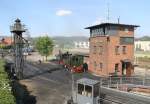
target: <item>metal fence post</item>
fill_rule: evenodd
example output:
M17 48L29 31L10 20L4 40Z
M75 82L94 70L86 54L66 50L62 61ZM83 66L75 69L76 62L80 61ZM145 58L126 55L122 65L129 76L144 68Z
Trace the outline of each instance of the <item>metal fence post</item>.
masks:
M122 84L122 77L120 77L120 84Z
M110 82L109 80L110 80L109 76L107 80L106 80L108 84L107 86L109 89L110 85L109 86Z
M111 85L111 78L110 76L109 82L110 86L109 84L109 88Z
M135 77L131 77L131 84L134 84L134 80L132 79Z
M117 81L117 90L119 90L119 85Z
M143 87L145 84L145 75L143 78Z

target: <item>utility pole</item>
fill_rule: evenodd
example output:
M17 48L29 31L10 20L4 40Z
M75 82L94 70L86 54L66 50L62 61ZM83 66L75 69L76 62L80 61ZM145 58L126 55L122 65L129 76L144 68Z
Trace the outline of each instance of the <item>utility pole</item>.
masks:
M107 6L107 20L109 23L110 17L110 5L108 1Z
M23 50L24 42L24 38L22 37L22 33L26 31L25 26L20 23L22 22L18 19L16 19L14 24L11 26L10 25L10 30L12 34L13 32L13 39L14 45L13 43L14 47L13 46L14 50L14 66L16 75L18 79L23 79L23 73L24 61Z

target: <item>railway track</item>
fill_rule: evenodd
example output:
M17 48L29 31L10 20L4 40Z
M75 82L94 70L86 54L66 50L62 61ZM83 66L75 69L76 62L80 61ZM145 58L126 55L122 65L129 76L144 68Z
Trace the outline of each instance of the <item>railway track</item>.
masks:
M110 103L117 104L150 104L150 97L139 95L126 92L120 91L113 89L102 87L101 89L101 93L105 94L105 95L104 99L102 99L104 102L104 104L109 104L107 103L112 104Z

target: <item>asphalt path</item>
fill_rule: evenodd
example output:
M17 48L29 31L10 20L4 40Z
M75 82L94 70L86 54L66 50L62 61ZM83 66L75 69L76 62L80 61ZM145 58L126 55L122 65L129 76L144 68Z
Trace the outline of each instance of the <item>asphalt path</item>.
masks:
M29 63L25 65L24 74L25 79L21 81L21 83L26 85L33 95L36 96L37 104L62 104L70 97L71 93L71 74L64 69L60 66L53 64L49 63L49 67L48 68L41 65L37 65L29 64Z

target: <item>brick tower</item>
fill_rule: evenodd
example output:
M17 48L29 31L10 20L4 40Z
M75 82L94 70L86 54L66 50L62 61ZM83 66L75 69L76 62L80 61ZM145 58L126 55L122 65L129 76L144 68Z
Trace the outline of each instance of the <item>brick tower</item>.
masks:
M136 27L140 27L136 25L121 24L113 23L103 23L101 24L85 28L88 29L90 29L90 40L89 38L90 44L90 50L89 59L90 57L89 64L89 70L94 73L103 76L116 75L120 75L131 76L134 70L133 61L134 63L134 31Z

